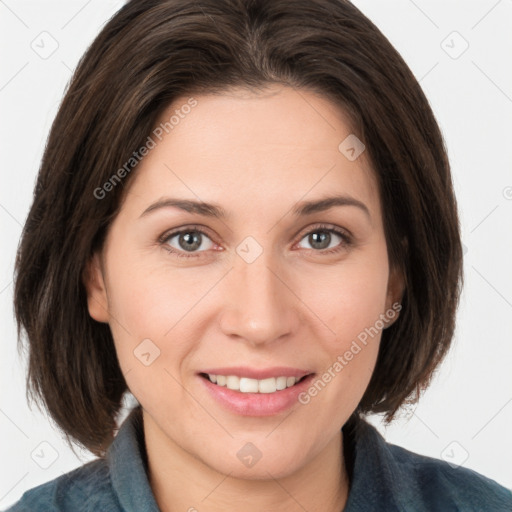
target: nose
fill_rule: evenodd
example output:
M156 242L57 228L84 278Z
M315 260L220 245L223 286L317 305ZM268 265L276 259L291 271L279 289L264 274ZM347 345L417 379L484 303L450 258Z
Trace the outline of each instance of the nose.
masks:
M289 335L294 332L299 324L299 309L300 303L285 275L264 251L261 256L255 261L248 263L241 258L236 258L234 266L224 281L221 292L222 300L220 319L220 326L223 333L231 338L235 337L245 341L253 346L270 344Z

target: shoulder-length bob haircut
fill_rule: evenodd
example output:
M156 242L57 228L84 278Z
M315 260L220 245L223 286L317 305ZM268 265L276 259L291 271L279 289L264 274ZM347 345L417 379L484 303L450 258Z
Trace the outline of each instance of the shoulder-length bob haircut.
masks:
M414 402L429 383L433 373L450 346L463 279L459 221L445 144L429 103L408 66L379 29L348 0L131 0L110 19L82 58L72 78L51 129L40 168L31 206L19 245L15 270L15 307L20 350L23 330L28 341L27 397L43 405L60 428L73 440L102 457L118 429L117 419L127 386L118 364L110 327L89 317L83 276L88 259L102 246L108 228L120 208L124 191L136 168L103 194L104 185L146 141L164 110L178 96L205 93L219 93L238 86L261 90L275 83L318 93L341 107L351 121L353 132L361 139L378 182L390 265L403 271L406 287L398 320L383 331L376 368L356 414L383 413L389 422L404 402Z

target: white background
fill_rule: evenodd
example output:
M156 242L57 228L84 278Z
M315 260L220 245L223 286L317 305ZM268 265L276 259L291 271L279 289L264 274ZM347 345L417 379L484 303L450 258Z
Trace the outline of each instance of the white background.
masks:
M431 103L447 143L460 210L465 251L465 285L453 349L420 404L406 411L392 426L384 429L376 416L372 420L389 440L415 452L460 463L512 489L512 342L512 29L512 0L449 1L445 0L358 0L353 2L380 28L409 64ZM12 275L16 248L31 201L36 174L48 132L72 70L101 27L123 2L100 0L46 1L0 0L0 73L1 151L0 224L1 228L0 277L1 352L0 357L0 461L0 509L16 501L25 490L52 479L92 458L87 452L78 459L38 409L29 410L25 398L25 362L17 355L12 303ZM53 54L40 56L35 50L48 52L58 45Z

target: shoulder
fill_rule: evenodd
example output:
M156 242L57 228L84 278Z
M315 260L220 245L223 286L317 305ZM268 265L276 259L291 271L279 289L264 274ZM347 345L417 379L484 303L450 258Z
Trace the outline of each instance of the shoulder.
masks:
M436 510L473 512L512 512L512 492L494 481L472 470L451 465L445 461L421 455L387 442L373 426L364 421L358 427L355 445L355 460L353 486L349 495L349 505L347 512L363 510L374 510L377 505L382 510L426 512Z
M512 492L494 481L474 471L464 467L451 465L445 461L417 454L398 446L383 441L384 445L384 454L387 466L397 479L395 490L404 502L410 505L423 503L425 510L438 510L491 511L495 512L506 511L512 511Z
M503 511L512 511L512 492L495 481L467 468L453 466L444 461L416 454L396 445L387 444L389 452L404 477L419 500L429 504L432 508L450 505L454 510Z
M158 512L158 507L148 480L144 449L141 406L137 406L126 418L108 449L104 458L99 458L88 463L51 481L25 492L19 501L6 512L99 512L121 512L128 510Z
M104 459L97 459L86 464L57 478L26 491L18 501L4 512L60 512L93 511L97 510L115 512L122 510L116 497L112 487L108 465Z

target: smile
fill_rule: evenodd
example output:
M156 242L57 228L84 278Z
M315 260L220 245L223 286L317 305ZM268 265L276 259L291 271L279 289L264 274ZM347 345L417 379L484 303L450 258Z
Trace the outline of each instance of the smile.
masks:
M301 378L281 376L277 377L272 377L260 380L246 377L240 377L232 375L227 375L201 374L202 377L207 378L213 383L219 386L243 393L273 393L294 386L308 376L305 376Z

